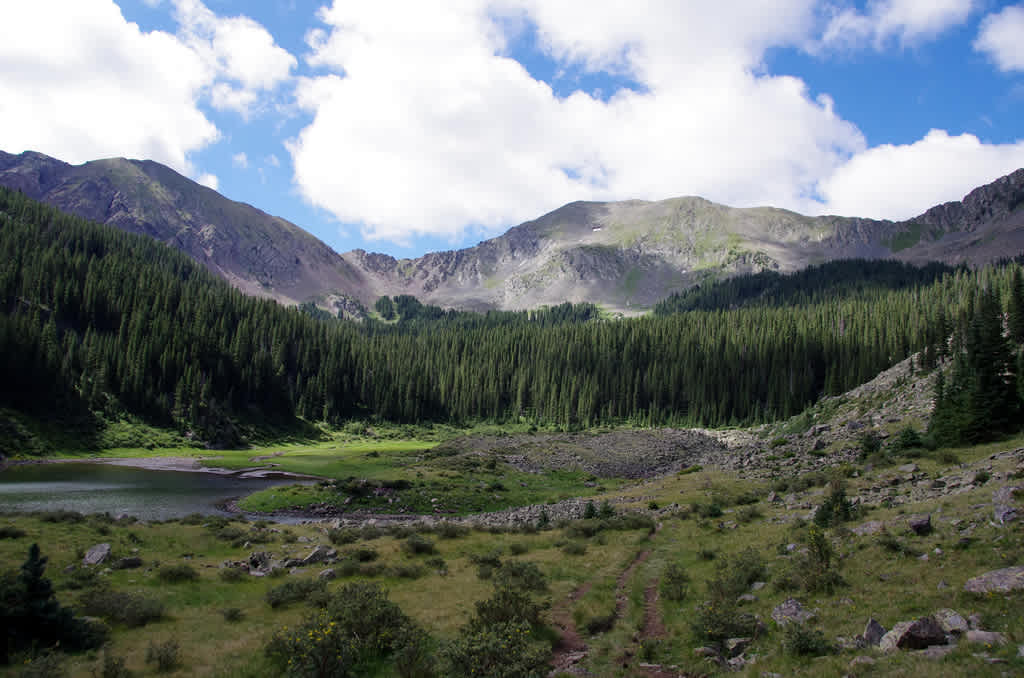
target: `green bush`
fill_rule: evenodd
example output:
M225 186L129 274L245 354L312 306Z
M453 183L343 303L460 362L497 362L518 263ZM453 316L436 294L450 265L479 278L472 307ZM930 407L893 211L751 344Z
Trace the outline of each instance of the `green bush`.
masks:
M360 539L360 531L349 528L335 528L328 531L328 537L331 542L336 545L343 545L353 543Z
M61 655L56 653L47 652L36 656L28 658L22 663L20 672L18 674L19 678L64 678L67 674L67 670L64 664L64 660Z
M816 510L813 519L815 524L821 527L835 526L850 520L855 517L855 511L853 505L847 500L844 482L837 479L830 482L830 490L824 501Z
M506 623L522 623L534 627L539 626L541 622L541 616L547 605L543 602L536 601L528 592L508 587L500 586L491 597L482 601L478 601L475 605L477 623L487 626L498 625Z
M494 578L494 586L538 593L545 593L548 589L546 580L540 569L535 563L527 561L506 561L497 571Z
M835 649L827 640L824 633L805 624L789 623L784 628L782 645L786 653L795 656L821 656L834 653Z
M180 661L180 645L175 639L170 639L159 643L150 641L147 651L145 660L147 664L155 664L157 672L168 672L178 668Z
M163 602L143 594L112 590L100 587L86 591L79 599L80 609L87 615L102 617L110 621L123 624L131 628L136 628L161 619L165 611Z
M12 525L4 525L0 527L0 539L16 539L24 537L26 534L24 530Z
M684 600L687 594L689 588L690 578L685 569L681 564L673 562L667 566L660 582L660 588L661 596L666 599L671 601L678 602Z
M93 673L101 678L130 678L134 675L126 666L125 658L111 654L108 650L104 650L98 672Z
M468 527L450 522L444 522L437 526L436 533L443 539L451 539L460 538L468 535L470 531Z
M585 554L587 550L587 547L585 543L576 541L571 541L563 546L562 551L568 555L576 556L580 556Z
M221 613L225 621L232 623L240 621L245 616L241 608L233 607L221 609Z
M247 572L243 569L238 567L226 567L219 570L218 576L223 582L233 583L241 581L247 578L248 576Z
M345 556L359 562L370 562L375 560L379 557L379 553L375 549L367 548L360 548L351 550L345 553Z
M589 520L597 518L597 508L593 501L589 500L585 506L583 517L584 520Z
M402 549L407 553L413 555L431 555L436 553L436 549L434 542L418 534L415 533L408 536L402 543Z
M160 567L158 571L157 575L160 580L166 583L179 583L189 581L194 581L199 579L199 573L191 565L185 564L178 564Z
M312 594L326 589L326 581L322 579L303 578L290 580L267 591L265 598L268 604L273 608L277 608L281 606L306 599Z
M531 678L547 675L550 646L546 643L534 639L532 631L528 624L510 622L488 626L476 625L468 627L443 649L442 655L447 671L446 675L459 676L486 676L490 678Z

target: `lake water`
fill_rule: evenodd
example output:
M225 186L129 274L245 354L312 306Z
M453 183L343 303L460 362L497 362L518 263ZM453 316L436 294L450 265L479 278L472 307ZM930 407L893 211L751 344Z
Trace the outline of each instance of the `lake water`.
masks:
M0 472L0 512L65 509L86 513L128 514L143 520L162 520L182 517L192 513L229 515L216 506L221 502L273 486L295 484L295 479L240 478L232 475L144 469L96 463L57 463L14 466Z

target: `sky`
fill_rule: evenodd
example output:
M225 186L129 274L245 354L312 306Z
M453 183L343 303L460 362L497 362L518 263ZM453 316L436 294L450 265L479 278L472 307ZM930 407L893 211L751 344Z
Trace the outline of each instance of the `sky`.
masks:
M987 0L149 0L38 0L0 3L0 151L39 151L75 164L110 156L157 160L224 194L301 225L339 252L360 248L404 257L469 246L575 200L666 199L690 194L737 207L771 205L801 212L896 219L910 217L1024 166L1024 3Z

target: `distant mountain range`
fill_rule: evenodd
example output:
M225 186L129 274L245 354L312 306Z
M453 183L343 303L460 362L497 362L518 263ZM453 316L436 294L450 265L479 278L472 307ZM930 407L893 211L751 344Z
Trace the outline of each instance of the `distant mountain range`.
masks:
M232 201L156 162L119 159L98 160L75 166L33 151L14 156L0 151L0 184L79 216L152 237L184 251L245 292L291 303L313 301L325 307L358 314L358 302L369 305L380 295L413 294L425 303L474 310L531 308L547 304L589 301L618 312L641 312L671 293L713 277L770 269L786 272L834 259L892 257L913 262L980 263L1024 252L1024 168L970 192L962 201L935 206L919 216L902 222L833 216L811 217L772 207L732 208L691 196L660 201L574 202L470 248L402 259L360 250L339 254L300 227L243 203Z

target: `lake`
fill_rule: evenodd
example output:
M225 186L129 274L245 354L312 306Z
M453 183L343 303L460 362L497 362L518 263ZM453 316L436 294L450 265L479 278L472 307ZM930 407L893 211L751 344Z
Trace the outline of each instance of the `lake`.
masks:
M70 463L17 465L0 472L0 512L65 509L85 513L127 514L143 520L162 520L182 517L192 513L215 515L230 515L216 506L228 499L240 497L261 489L300 482L294 479L241 478L236 476L209 473L146 469L100 463Z

